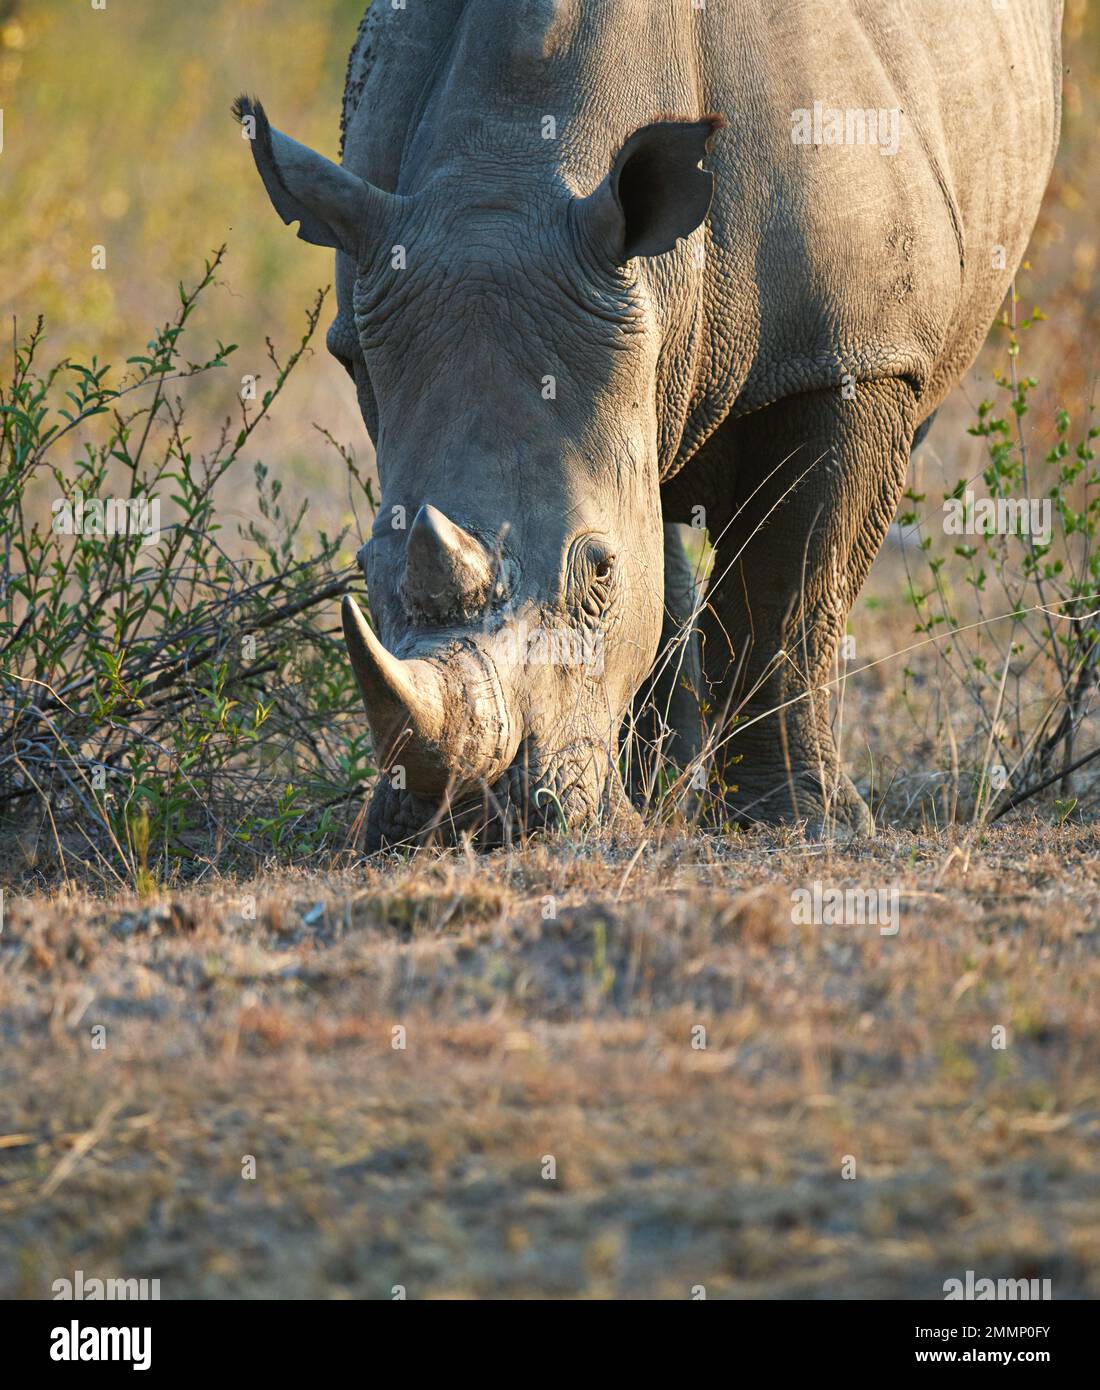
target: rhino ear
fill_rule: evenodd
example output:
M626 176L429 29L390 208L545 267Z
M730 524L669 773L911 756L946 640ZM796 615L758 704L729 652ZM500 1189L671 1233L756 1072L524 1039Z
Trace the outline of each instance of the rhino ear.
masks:
M711 206L714 176L698 167L725 121L720 117L708 117L698 121L659 121L636 130L623 145L608 176L593 194L578 203L579 214L593 239L621 263L637 256L654 256L666 253L703 223Z
M393 214L401 199L379 189L273 128L260 102L243 95L234 103L233 111L251 142L255 162L271 201L284 223L299 222L299 238L315 245L332 247L357 258L364 235Z

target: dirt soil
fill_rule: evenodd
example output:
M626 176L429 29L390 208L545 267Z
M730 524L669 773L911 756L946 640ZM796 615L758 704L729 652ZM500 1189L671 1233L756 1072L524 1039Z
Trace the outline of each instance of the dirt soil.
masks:
M667 840L642 851L551 844L477 858L453 852L317 875L281 875L149 901L6 897L0 962L0 1297L48 1297L55 1278L160 1278L162 1297L496 1297L718 1297L941 1298L948 1277L1050 1278L1055 1299L1100 1295L1100 829L999 827L979 838L894 832L836 849L805 845L793 832ZM796 922L792 889L822 887L898 889L898 930Z

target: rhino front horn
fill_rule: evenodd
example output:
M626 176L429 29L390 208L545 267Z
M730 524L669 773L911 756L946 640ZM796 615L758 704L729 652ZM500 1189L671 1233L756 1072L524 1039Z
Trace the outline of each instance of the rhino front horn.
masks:
M408 536L405 581L405 599L411 610L439 624L466 621L480 613L488 599L493 585L493 570L484 547L473 537L452 522L434 506L425 503L418 511Z
M494 664L476 648L448 654L446 667L424 659L400 660L387 650L366 621L350 594L342 602L342 628L369 722L376 758L384 771L404 768L406 789L420 797L440 797L456 787L496 780L511 762L517 740Z

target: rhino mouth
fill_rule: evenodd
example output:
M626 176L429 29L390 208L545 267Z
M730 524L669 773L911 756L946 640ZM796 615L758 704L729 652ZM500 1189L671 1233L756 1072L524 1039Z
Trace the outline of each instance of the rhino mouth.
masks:
M578 742L547 756L531 739L522 742L515 760L493 784L456 789L442 798L427 797L396 785L391 777L382 776L372 796L367 819L366 850L371 853L404 846L453 845L468 837L477 847L487 849L518 842L540 833L598 825L623 829L634 824L635 814L626 799L617 768L609 763L606 747L593 741Z

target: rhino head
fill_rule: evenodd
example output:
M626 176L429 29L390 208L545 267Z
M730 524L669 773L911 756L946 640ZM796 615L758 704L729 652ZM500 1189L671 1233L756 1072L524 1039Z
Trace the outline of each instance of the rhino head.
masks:
M629 136L600 185L584 196L556 177L523 178L495 163L445 165L408 194L386 192L273 129L259 104L244 98L237 102L265 188L284 222L299 221L301 239L337 249L342 304L328 344L353 377L367 428L375 442L382 495L375 524L361 554L374 626L346 596L342 626L384 776L372 802L370 839L374 847L423 835L430 828L530 826L560 819L572 825L629 814L617 765L621 722L655 659L663 616L663 537L658 479L659 365L662 342L643 266L700 227L712 201L712 176L700 168L715 121L658 121Z

